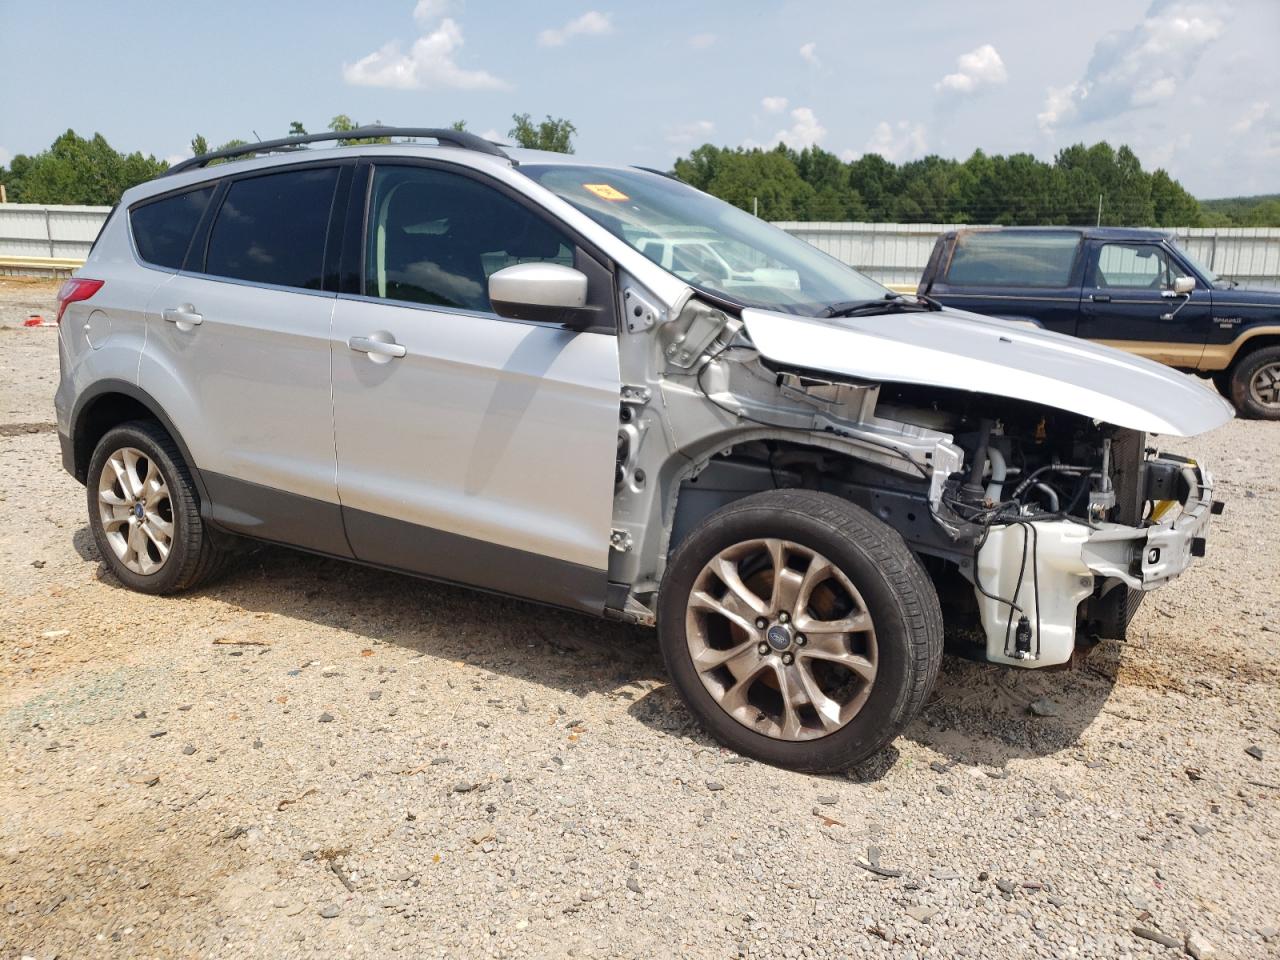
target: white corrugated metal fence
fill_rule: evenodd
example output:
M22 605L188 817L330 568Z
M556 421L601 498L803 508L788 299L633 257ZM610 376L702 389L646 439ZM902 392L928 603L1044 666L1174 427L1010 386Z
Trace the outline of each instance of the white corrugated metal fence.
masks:
M38 257L83 260L97 235L111 208L100 206L44 205L13 203L0 204L0 257Z

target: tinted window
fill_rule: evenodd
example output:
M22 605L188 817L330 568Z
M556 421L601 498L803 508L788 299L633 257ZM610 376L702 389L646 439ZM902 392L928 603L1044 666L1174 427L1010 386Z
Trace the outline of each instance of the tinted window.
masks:
M369 219L365 277L365 295L419 303L491 312L487 278L497 270L516 263L538 261L574 265L574 245L567 236L512 199L490 187L464 176L430 168L389 166L375 168Z
M327 230L337 174L337 167L288 171L233 181L216 217L209 239L205 271L213 275L300 288L320 289Z
M131 209L130 216L132 231L139 255L145 262L174 269L180 269L197 226L214 192L214 186L209 186L168 197Z
M1072 232L1027 234L1023 233L988 231L961 234L957 239L946 278L947 283L954 286L1017 286L1062 287L1068 285L1081 235Z
M1172 268L1167 257L1160 247L1149 244L1133 244L1107 243L1100 248L1097 270L1097 286L1112 288L1141 288L1158 289L1171 288L1175 272Z

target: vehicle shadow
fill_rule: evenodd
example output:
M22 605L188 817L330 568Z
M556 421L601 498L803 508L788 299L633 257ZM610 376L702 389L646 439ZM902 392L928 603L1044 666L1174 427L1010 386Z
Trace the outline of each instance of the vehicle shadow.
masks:
M1002 770L1010 761L1051 755L1078 747L1082 734L1102 710L1114 686L1119 647L1115 643L1102 645L1082 664L1066 670L1046 671L1019 670L970 661L949 654L944 657L937 682L922 714L908 726L902 737L944 755L943 763ZM632 715L653 728L688 736L713 749L717 743L698 726L669 684L653 690L629 708ZM892 744L842 776L861 782L874 782L885 776L901 756L898 747ZM1033 702L1052 711L1054 716L1036 716L1029 707Z
M408 576L275 546L253 545L235 557L227 573L195 593L247 611L272 614L315 626L350 632L364 641L393 644L417 653L463 662L476 668L515 677L582 697L598 693L626 699L639 698L645 685L666 681L654 631L467 588ZM98 579L125 591L102 561L87 525L73 535L72 544L81 558L98 561Z
M1051 755L1078 747L1084 732L1100 714L1113 691L1121 647L1116 642L1105 642L1068 668L1052 670L1027 670L982 663L946 655L933 692L923 712L905 731L906 738L943 754L949 763L1002 769L1009 761Z
M668 682L655 632L449 584L438 583L273 546L254 546L237 558L230 572L199 592L250 612L266 612L445 659L580 696L601 695L626 704L629 715L648 727L713 750L723 749L701 729ZM1105 642L1081 666L1050 672L1001 668L946 655L929 703L903 736L962 765L1002 768L1011 760L1049 755L1072 748L1106 703L1113 687L1120 646ZM893 744L846 775L866 783L880 779L896 764L900 751ZM74 533L72 544L82 559L99 561L99 580L118 586L99 556L87 526ZM1056 710L1055 716L1034 716L1029 704L1048 700Z

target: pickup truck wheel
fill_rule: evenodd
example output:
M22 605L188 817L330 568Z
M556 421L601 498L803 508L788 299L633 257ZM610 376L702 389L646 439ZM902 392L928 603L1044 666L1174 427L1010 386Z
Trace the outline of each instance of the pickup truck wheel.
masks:
M1256 419L1280 420L1280 345L1262 348L1247 354L1238 361L1233 369L1231 383L1231 400L1241 414Z
M943 636L941 612L932 583L898 533L857 506L833 495L801 490L763 492L734 502L707 517L678 547L669 563L659 598L659 636L664 659L678 692L713 735L736 751L779 766L814 772L847 768L877 752L901 732L923 706L939 669Z
M159 425L150 421L133 421L111 429L100 440L90 460L86 484L90 525L98 550L115 576L128 587L144 593L167 594L189 589L212 577L222 567L226 554L202 521L195 485L175 443Z

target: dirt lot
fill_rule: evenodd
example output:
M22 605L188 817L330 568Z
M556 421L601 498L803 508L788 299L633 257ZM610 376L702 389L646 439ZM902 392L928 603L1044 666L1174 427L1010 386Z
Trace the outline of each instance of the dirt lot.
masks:
M927 711L883 756L844 777L806 777L739 760L702 735L666 685L653 634L273 548L255 551L228 578L197 594L166 600L126 592L103 571L86 526L84 491L60 469L51 398L57 375L56 330L19 327L28 312L53 313L48 286L0 279L0 778L0 957L607 956L1175 957L1182 951L1133 934L1136 925L1181 941L1192 932L1229 958L1280 957L1280 574L1280 424L1235 422L1209 437L1168 445L1213 464L1229 507L1214 528L1207 560L1143 605L1131 643L1102 645L1081 670L1020 674L949 659ZM1027 705L1044 697L1060 707L1058 716L1034 717Z

